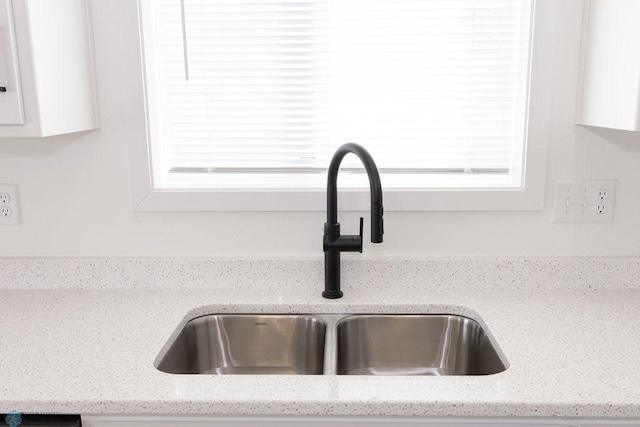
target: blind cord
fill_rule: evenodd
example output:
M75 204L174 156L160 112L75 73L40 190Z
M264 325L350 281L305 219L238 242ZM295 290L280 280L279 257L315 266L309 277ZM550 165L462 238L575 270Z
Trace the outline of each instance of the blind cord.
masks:
M181 10L181 19L182 31L183 47L184 63L184 67L185 81L189 81L189 64L188 51L187 40L186 23L185 4L184 0L180 0Z

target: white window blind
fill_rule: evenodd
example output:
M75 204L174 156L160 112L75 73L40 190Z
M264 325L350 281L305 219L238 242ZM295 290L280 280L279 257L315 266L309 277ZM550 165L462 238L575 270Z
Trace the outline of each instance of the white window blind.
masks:
M149 0L144 3L147 90L155 93L150 97L154 178L159 188L322 187L326 184L324 173L334 150L345 142L358 142L371 152L383 176L384 187L513 187L521 185L524 156L532 0ZM343 170L355 172L352 185L366 184L366 179L358 176L359 161L346 157Z

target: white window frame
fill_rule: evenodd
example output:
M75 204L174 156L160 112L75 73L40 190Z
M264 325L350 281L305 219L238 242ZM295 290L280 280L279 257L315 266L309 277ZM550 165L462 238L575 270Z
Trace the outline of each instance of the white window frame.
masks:
M551 102L553 47L556 23L556 0L535 0L533 12L532 53L529 84L529 100L526 129L525 166L523 173L523 185L519 188L487 188L467 189L433 188L417 190L405 190L383 189L385 211L532 211L544 209L547 159L547 145ZM326 189L284 190L268 189L264 190L208 189L171 190L154 188L150 146L149 141L152 131L149 126L147 94L145 92L146 122L146 139L130 143L130 161L133 211L326 211ZM338 190L338 206L341 211L365 211L369 209L369 190ZM142 59L144 54L142 42L142 20L138 19L140 25L139 32ZM136 4L141 19L140 0Z

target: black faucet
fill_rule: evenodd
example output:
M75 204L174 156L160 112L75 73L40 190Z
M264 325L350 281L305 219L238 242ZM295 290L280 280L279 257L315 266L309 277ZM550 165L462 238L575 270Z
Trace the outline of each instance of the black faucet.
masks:
M362 252L363 218L360 218L360 235L340 235L340 225L337 220L337 176L340 164L346 154L352 153L358 156L363 163L369 179L371 200L371 243L379 243L383 242L383 218L382 189L379 174L375 162L366 149L356 143L350 143L340 146L333 156L328 169L327 198L327 221L324 225L323 247L325 256L325 289L321 296L325 298L334 299L342 297L343 293L340 289L340 255L341 251Z

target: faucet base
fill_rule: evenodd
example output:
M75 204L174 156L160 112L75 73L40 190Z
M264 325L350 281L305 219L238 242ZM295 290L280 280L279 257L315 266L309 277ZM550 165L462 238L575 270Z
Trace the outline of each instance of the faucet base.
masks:
M322 294L323 297L329 299L337 299L342 297L343 296L343 292L339 290L337 291L323 291Z

